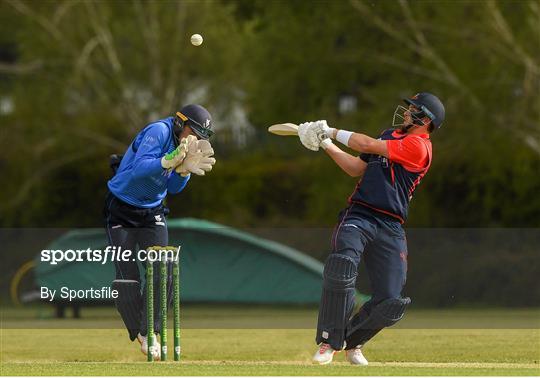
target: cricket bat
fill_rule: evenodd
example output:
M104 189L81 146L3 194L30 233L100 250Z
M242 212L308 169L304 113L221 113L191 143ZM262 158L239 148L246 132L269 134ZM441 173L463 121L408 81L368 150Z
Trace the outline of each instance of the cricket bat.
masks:
M285 136L297 136L298 134L298 125L291 123L284 123L280 124L277 124L273 125L268 128L268 132L269 132L276 135Z

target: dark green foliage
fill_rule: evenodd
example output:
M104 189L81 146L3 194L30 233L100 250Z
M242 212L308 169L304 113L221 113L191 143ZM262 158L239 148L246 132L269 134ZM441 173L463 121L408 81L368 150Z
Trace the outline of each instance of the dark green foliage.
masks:
M109 173L107 165L108 154L122 152L139 129L151 120L169 115L185 101L201 101L213 111L221 136L215 141L218 163L208 178L194 178L183 194L167 200L175 215L207 218L234 225L331 225L355 184L322 153L308 152L295 140L267 135L266 127L275 122L326 119L331 125L373 135L390 126L392 113L400 98L427 89L444 99L448 118L440 131L433 136L435 158L432 169L418 190L411 206L409 226L471 227L537 227L540 223L540 132L539 128L540 42L538 2L532 1L263 1L170 1L98 2L6 0L0 4L0 96L13 98L15 112L1 116L0 165L3 174L1 224L5 226L76 226L101 225L101 206ZM246 147L231 146L231 122L225 118L235 106L243 108L256 132ZM352 95L358 100L358 111L341 115L337 109L340 95ZM187 42L193 32L203 33L206 42L198 49Z

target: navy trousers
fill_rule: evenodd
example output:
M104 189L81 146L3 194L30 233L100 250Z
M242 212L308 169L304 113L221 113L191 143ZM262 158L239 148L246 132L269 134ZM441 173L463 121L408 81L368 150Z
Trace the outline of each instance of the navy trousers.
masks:
M361 260L365 263L372 291L372 299L363 305L363 310L368 312L371 307L387 299L400 297L406 280L407 264L407 246L405 233L398 220L360 205L352 205L341 211L332 239L331 254L325 264L325 271L328 266L332 255L339 254L350 266L356 273ZM339 350L343 348L347 324L352 315L352 310L354 306L354 295L343 295L347 288L339 286L339 280L334 279L340 275L334 273L332 278L325 274L318 323L316 339L317 343L325 342L331 345L333 349ZM344 305L335 306L335 297L342 295ZM347 283L349 288L351 280L353 287L357 277L355 273ZM344 276L348 273L343 272Z
M139 262L135 261L137 251L154 246L168 246L168 232L165 218L169 210L163 205L148 209L135 207L122 201L109 192L105 202L104 215L107 234L109 245L131 250L133 254L133 261L115 261L116 279L141 281L141 276L139 268ZM154 263L154 305L154 328L159 334L161 323L159 300L159 263ZM139 301L141 302L140 306L141 310L139 314L132 314L140 320L140 332L144 337L147 333L146 290L143 280L140 285L143 289ZM172 267L169 267L168 276L168 295L170 303L172 283ZM146 262L141 260L141 265L146 269Z

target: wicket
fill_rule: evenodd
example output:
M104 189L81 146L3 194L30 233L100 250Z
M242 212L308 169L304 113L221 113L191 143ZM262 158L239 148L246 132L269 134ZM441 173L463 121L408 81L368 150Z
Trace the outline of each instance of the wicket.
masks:
M161 361L167 361L167 303L168 262L170 261L167 255L161 252L178 250L177 256L173 257L171 262L172 266L173 290L174 349L174 361L179 361L181 349L180 344L180 283L179 260L179 247L173 247L169 246L165 247L154 246L147 249L147 251L153 250L159 253L159 278L160 276L159 292L161 327L160 339L161 345ZM146 267L146 285L147 307L147 343L148 347L147 354L147 360L150 362L154 360L152 352L154 349L154 339L155 335L154 328L154 269L153 262L147 260Z

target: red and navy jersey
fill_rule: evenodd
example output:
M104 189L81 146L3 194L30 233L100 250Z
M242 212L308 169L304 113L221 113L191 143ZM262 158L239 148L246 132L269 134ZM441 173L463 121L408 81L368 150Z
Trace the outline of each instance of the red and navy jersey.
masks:
M359 157L368 164L362 179L357 184L354 192L349 198L349 203L362 205L395 218L403 224L407 218L408 206L416 188L429 169L432 159L432 147L428 134L403 134L394 129L387 129L378 138L387 141L388 157L372 154L363 154Z

